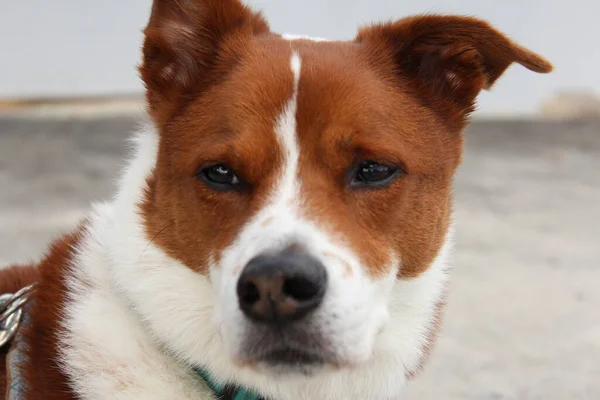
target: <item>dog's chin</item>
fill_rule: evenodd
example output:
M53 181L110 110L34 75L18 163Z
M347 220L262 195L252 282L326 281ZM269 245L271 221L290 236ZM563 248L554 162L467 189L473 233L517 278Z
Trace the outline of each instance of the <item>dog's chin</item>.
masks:
M239 335L241 339L235 340L230 348L233 362L241 368L246 368L270 375L279 374L295 374L310 375L317 372L334 371L347 368L353 368L368 361L372 355L372 344L364 343L369 337L361 337L359 342L345 343L340 339L344 332L334 336L329 333L324 333L318 324L309 320L302 323L295 323L281 324L275 328L263 324L251 322L246 325Z

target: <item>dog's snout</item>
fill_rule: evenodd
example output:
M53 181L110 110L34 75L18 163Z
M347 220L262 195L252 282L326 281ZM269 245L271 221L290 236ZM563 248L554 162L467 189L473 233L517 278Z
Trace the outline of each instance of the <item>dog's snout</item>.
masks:
M300 250L289 249L278 253L261 255L254 258L246 265L239 279L237 286L237 292L240 308L251 319L265 323L297 320L308 314L319 306L325 294L327 285L327 276L324 266L315 258Z

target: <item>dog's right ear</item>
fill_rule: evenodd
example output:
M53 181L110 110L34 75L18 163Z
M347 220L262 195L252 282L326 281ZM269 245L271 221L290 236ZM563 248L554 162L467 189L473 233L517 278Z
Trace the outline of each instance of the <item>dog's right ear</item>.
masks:
M270 32L268 25L261 15L252 11L238 0L154 0L150 20L145 30L145 39L143 47L143 62L139 69L146 88L146 96L150 113L158 124L164 123L172 113L175 107L180 106L187 96L199 91L217 77L219 71L218 64L223 46L227 43L234 43L250 39L254 35Z
M356 40L370 49L372 61L380 63L385 58L391 59L394 73L398 78L402 78L421 99L443 117L453 129L462 130L470 113L474 110L476 97L483 89L489 89L512 63L518 63L531 70L540 73L550 72L553 67L547 60L514 42L485 21L471 17L438 15L425 15L408 17L394 22L376 25L362 29Z

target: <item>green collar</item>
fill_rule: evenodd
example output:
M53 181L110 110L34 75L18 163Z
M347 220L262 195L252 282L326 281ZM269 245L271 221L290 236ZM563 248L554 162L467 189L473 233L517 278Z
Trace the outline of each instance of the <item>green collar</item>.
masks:
M203 369L195 368L195 370L200 377L204 380L207 385L215 394L219 400L267 400L248 389L228 384L225 385L215 382L207 371Z

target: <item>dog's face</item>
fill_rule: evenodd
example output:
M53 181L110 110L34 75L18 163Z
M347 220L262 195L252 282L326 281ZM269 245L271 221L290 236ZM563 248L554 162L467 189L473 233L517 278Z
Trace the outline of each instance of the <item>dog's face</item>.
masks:
M451 180L461 158L461 132L479 91L491 85L513 61L542 73L551 67L542 59L516 45L483 22L461 17L417 17L364 29L353 42L330 42L287 38L271 33L263 19L236 1L156 0L146 36L141 74L147 86L150 113L159 132L158 156L140 207L147 238L165 254L211 283L211 323L234 368L268 372L310 372L319 367L338 369L361 366L380 356L394 359L406 375L414 372L432 337L443 296L451 210ZM193 323L172 327L177 337L193 337ZM188 338L185 345L170 344L183 356L193 345Z
M404 91L389 85L384 74L368 64L369 54L354 44L288 42L274 35L254 40L238 51L239 61L222 81L193 100L163 127L151 206L148 212L149 232L173 256L200 273L209 274L216 294L215 316L233 356L241 363L320 363L343 364L362 362L370 356L375 337L387 323L390 292L396 278L408 279L426 269L440 249L448 229L450 180L459 157L459 138L449 136L433 114L413 101Z

